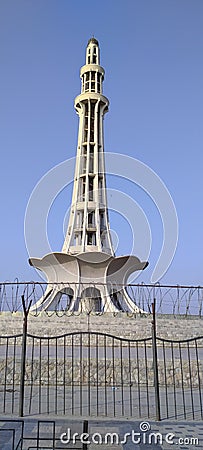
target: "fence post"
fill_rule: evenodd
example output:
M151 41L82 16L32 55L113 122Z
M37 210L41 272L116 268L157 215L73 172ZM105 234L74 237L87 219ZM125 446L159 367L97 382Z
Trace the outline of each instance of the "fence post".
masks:
M88 434L88 421L86 420L84 420L83 425L83 432L84 434ZM82 449L85 450L87 450L88 446L87 443L83 443Z
M156 332L156 300L154 297L154 301L152 304L152 313L153 317L152 324L152 338L153 358L154 380L155 394L156 414L156 420L159 421L161 420L160 413L160 397L159 386L158 367L157 349Z
M24 295L22 295L21 300L22 298L23 314L24 314L23 321L23 332L22 341L21 362L21 366L20 383L19 404L19 416L23 418L24 408L24 394L25 376L25 372L26 354L27 334L27 325L28 315L31 305L32 301L31 299L27 308L25 302Z

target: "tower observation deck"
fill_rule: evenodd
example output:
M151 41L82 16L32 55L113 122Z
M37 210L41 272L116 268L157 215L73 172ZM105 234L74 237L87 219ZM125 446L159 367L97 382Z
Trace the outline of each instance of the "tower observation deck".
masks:
M98 41L92 37L88 42L86 50L86 64L80 69L81 87L81 93L75 98L75 108L79 116L78 142L72 198L69 221L67 231L61 252L50 253L41 258L29 258L29 264L44 272L47 279L47 288L45 293L30 309L50 310L55 309L64 295L67 297L66 309L71 312L78 311L112 312L120 311L133 312L140 311L129 295L126 289L127 280L132 272L143 270L149 262L141 262L138 257L130 255L115 257L112 243L109 224L107 201L104 150L103 118L108 109L109 101L103 94L103 83L105 71L100 65L100 51Z

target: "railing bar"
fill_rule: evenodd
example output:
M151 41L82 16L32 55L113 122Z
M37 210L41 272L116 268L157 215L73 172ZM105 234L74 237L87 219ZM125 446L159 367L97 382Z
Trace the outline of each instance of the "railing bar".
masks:
M55 414L57 414L58 408L58 339L56 336L55 341L55 382L56 386L55 391Z
M15 442L15 430L12 429L11 432L12 430L12 447L14 450Z
M148 368L147 357L147 353L146 342L144 342L144 346L145 362L145 370L146 386L147 403L147 409L148 417L150 416L149 401L149 394L148 377Z
M10 335L0 336L0 342L3 338L3 340L6 339L12 339L14 337L18 338L22 338L23 334L21 332L20 334ZM2 345L4 345L3 343Z
M82 376L83 378L82 367L83 362L82 359L82 332L80 332L80 415L82 415L82 408L83 410L82 405L83 407L82 402L82 380L83 382Z
M33 374L34 358L34 338L35 337L31 338L32 345L31 358L31 385L30 390L29 407L29 415L31 412L32 403L33 389L33 377L32 373Z
M72 335L71 344L71 357L72 373L72 385L71 402L71 408L73 416L74 414L74 335Z
M16 357L16 337L14 337L14 342L13 346L14 344L13 360L13 366L12 383L12 415L14 411L14 406L15 398L14 394L15 384L15 373Z
M112 363L113 379L113 384L112 388L113 396L113 413L115 418L116 412L116 405L115 403L116 399L115 394L116 390L115 381L115 361L114 344L114 337L112 340Z
M40 421L38 421L37 426L37 450L39 450L39 446L40 434L40 429L39 431L40 425Z
M131 351L130 340L128 343L128 353L129 369L129 386L130 402L130 415L132 418L133 413L132 408L132 384L131 367Z
M197 363L198 385L199 395L199 397L201 413L201 418L203 419L202 401L202 400L201 383L199 362L199 357L197 343L195 338L196 359Z
M97 333L99 337L100 336L105 336L111 338L112 338L116 341L120 341L121 340L124 342L128 342L129 340L129 338L121 338L118 336L112 335L108 333L98 332L94 331L95 336ZM78 335L78 331L74 331L76 332L67 333L60 335L55 336L53 337L61 338L70 336L74 335ZM135 342L142 343L145 341L147 342L151 341L151 337L142 339L144 338L142 338L133 340L130 341L133 343L137 343ZM40 336L34 335L27 333L27 336L30 337L34 337L38 339L40 338ZM81 336L82 335L86 335L88 333L85 331L80 331ZM10 337L13 338L13 335L9 336L1 336L4 338ZM43 339L45 341L48 339L50 339L46 336L44 336ZM17 337L21 337L23 335L14 335ZM184 340L187 341L185 342L195 339L193 338L191 339ZM158 338L157 338L157 340L159 339L161 342L162 338ZM198 337L197 339L201 339L203 336L202 337ZM180 342L178 341L173 341L176 342ZM168 340L169 342L171 341L169 340Z
M42 338L40 338L39 341L39 414L41 414L41 369L42 355L41 342Z
M6 395L7 381L7 377L8 361L8 338L6 338L6 347L5 364L5 371L4 388L4 399L3 403L4 407L3 408L3 412L5 412L6 406Z
M53 422L53 450L57 449L56 448L55 444L56 442L56 424L54 420Z
M138 381L137 385L138 383L138 403L139 413L139 417L141 417L141 400L140 385L140 381L139 364L139 358L138 343L136 343L136 348L137 364L137 369Z
M97 414L98 417L99 413L99 370L98 363L99 365L98 344L98 335L96 335L96 402Z
M189 342L187 346L188 350L188 359L189 369L190 385L191 401L192 412L193 418L194 420L194 405L193 396L192 379L191 366L190 351Z
M172 362L173 378L173 387L174 405L175 415L175 419L177 419L177 411L176 398L176 394L175 373L174 358L174 354L173 343L171 343L171 352Z
M122 341L120 341L120 360L121 366L120 364L121 370L121 392L122 406L121 404L122 412L122 416L124 416L124 399L123 382L123 354Z
M50 367L50 349L49 345L50 339L48 339L47 344L47 412L49 415L49 389L50 375L49 371Z
M107 362L106 345L106 335L103 335L104 339L104 356L105 372L105 415L106 417L108 412L107 409Z
M88 420L84 420L83 423L83 433L84 435L88 435L89 434L88 431ZM84 450L88 450L89 446L87 443L83 443L82 448Z
M63 342L63 412L65 416L66 408L66 376L66 337L64 337Z
M90 343L91 345L90 338L90 332L88 332L88 415L90 415L91 406L90 408L91 403L90 386L90 366L91 358Z
M165 343L163 340L162 344L163 350L163 356L164 372L165 388L165 396L166 406L167 420L169 417L168 400L168 392L167 375L166 358L165 347Z
M181 343L179 343L179 351L180 359L181 375L182 392L183 407L184 413L184 419L186 419L186 411L185 398L184 381L183 372L182 355L182 350Z
M175 344L180 344L178 343L186 344L195 340L194 339L194 337L186 339L178 340L173 339L169 339L158 337L156 339L161 342L163 341L169 343L173 342ZM201 336L199 336L195 337L196 341L201 340L203 339L203 335ZM145 340L149 340L147 339L149 338L145 339Z

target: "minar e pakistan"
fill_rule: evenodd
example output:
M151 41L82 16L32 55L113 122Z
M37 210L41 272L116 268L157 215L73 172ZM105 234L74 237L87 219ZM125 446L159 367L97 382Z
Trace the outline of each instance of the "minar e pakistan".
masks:
M115 257L110 231L106 186L104 147L103 118L108 111L109 101L103 94L103 83L105 72L100 63L100 51L98 42L93 36L88 42L86 50L86 64L80 69L81 87L81 93L75 98L75 108L79 118L78 141L73 190L69 221L62 251L47 254L41 259L33 257L29 259L30 265L43 272L46 276L48 284L44 295L33 305L31 309L39 308L43 310L54 310L62 295L66 293L68 300L67 309L71 312L75 311L82 312L92 311L99 312L139 312L140 310L129 296L126 287L128 278L134 272L147 268L148 262L141 262L137 256L130 255Z

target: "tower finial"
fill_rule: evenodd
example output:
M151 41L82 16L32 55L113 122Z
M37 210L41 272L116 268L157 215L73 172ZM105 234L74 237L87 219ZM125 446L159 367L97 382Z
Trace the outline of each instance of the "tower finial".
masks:
M94 37L94 34L88 41L87 47L88 46L91 44L94 44L98 46L99 46L99 44L98 40Z
M93 36L88 41L86 52L86 65L89 64L95 64L100 65L100 56L99 43L97 39Z

